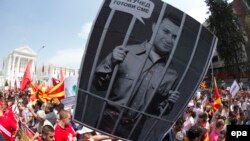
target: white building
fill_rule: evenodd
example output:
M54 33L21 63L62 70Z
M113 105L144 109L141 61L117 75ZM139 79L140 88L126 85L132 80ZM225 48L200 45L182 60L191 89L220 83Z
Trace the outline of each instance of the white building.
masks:
M74 69L66 67L62 67L51 64L46 64L48 65L42 65L42 66L38 68L37 73L37 81L39 80L40 82L44 82L46 86L51 86L52 84L52 83L51 79L53 78L57 79L61 79L61 73L64 78L70 76L78 76L79 69L78 71L78 69Z
M64 78L68 76L76 75L78 76L79 69L73 69L65 67L62 67L50 64L46 65L47 64L40 66L36 66L37 64L37 53L33 51L30 47L26 46L25 46L13 50L7 57L4 61L4 65L3 66L2 71L0 71L0 88L4 88L4 85L7 80L7 82L13 89L15 81L17 82L17 87L19 88L27 65L29 61L32 61L30 70L33 83L37 83L38 81L43 82L48 86L52 85L51 79L52 77L58 79L59 79L61 69Z
M0 70L0 89L3 89L5 84L4 74L2 70Z
M9 85L14 86L14 82L16 81L18 86L19 84L20 86L20 81L21 81L25 71L27 65L30 60L31 62L31 72L34 72L35 68L35 64L37 56L37 55L32 49L27 46L25 46L13 50L7 57L4 61L3 73L4 81L7 81ZM1 83L2 85L2 82Z

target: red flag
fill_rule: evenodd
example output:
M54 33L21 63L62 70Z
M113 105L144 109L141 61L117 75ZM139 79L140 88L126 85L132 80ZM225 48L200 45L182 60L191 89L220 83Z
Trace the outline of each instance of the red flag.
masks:
M54 87L56 85L61 82L60 81L60 80L57 79L52 77L52 81Z
M62 81L56 85L52 87L47 89L48 96L47 99L54 99L55 98L60 100L60 99L64 98L64 81Z
M34 95L37 91L40 93L38 93L42 99L49 100L59 100L63 98L64 98L64 81L60 82L54 86L50 87L40 87L36 85L31 82L30 85L32 89ZM33 100L37 99L33 97Z
M17 121L16 122L15 116L12 110L12 106L8 106L8 107L5 112L4 115L8 117L13 121L14 121L15 125Z
M20 91L23 91L27 86L30 82L31 80L30 68L31 66L31 62L30 60L28 64L27 64L25 72L23 76L22 81L20 88Z
M219 107L221 104L221 100L219 91L216 81L215 77L214 79L215 93L215 100L213 104L213 110L216 111L217 111Z

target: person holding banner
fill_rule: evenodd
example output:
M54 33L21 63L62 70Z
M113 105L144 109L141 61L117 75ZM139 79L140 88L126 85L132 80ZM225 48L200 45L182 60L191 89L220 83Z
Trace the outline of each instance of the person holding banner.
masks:
M133 109L140 111L144 109L146 113L159 116L168 114L179 97L179 92L174 90L177 83L178 75L171 62L164 75L163 80L161 75L168 61L169 56L175 43L175 40L178 34L180 21L169 15L165 15L162 20L157 29L155 22L152 26L152 30L154 31L158 30L154 40L151 45L148 41L146 41L140 44L128 45L126 47L122 46L118 46L114 48L113 52L108 55L99 65L96 70L94 84L97 90L107 90L113 71L116 65L119 65L118 71L114 83L109 99L120 105L127 105ZM113 104L107 104L105 109L100 128L107 132L111 132L116 121L121 110L121 107ZM139 115L136 111L129 110L125 112L121 120L121 124L124 124L118 128L122 137L128 135L135 122ZM134 81L136 81L132 94L128 94L132 88ZM158 88L157 85L161 79L162 79ZM135 78L139 75L138 82ZM142 71L138 69L142 67ZM153 94L153 99L150 98ZM143 63L146 59L145 65Z

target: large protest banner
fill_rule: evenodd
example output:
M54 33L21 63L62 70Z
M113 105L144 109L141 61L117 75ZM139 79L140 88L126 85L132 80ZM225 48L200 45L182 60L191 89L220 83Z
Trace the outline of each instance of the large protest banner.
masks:
M77 96L77 101L74 114L74 120L82 123L86 126L95 130L126 140L161 140L180 116L191 99L207 71L212 55L212 53L217 43L217 38L209 31L198 22L188 15L172 6L159 0L105 0L96 20L92 28L81 65Z

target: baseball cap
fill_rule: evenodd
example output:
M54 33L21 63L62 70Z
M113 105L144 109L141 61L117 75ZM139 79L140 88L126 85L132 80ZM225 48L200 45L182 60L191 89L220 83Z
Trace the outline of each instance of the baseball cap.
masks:
M38 115L41 119L45 120L46 118L46 116L45 111L41 110L40 109L37 113L37 117Z
M194 107L194 104L192 100L188 103L188 107Z
M86 127L84 127L80 130L78 130L76 131L80 134L83 134L92 132L94 131Z

